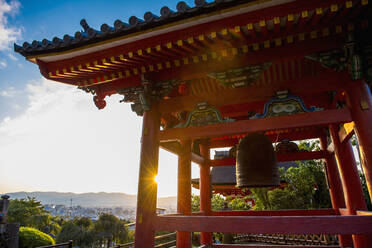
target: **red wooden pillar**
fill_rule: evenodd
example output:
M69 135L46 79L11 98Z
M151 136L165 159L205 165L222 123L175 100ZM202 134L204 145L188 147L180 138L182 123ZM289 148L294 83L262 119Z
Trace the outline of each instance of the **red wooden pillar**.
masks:
M340 176L338 171L336 159L334 154L328 153L327 148L327 139L325 134L320 137L320 142L321 148L326 154L326 158L325 156L327 175L328 179L330 196L332 204L333 209L334 209L338 212L340 208L345 208L345 201ZM351 235L338 235L339 239L340 247L351 247L353 243Z
M355 124L355 132L358 138L359 143L361 152L361 160L365 161L362 164L366 179L370 197L372 198L372 98L370 90L365 82L361 80L356 81L349 81L347 89L347 94L348 104L351 110L352 117Z
M354 215L356 214L356 210L366 210L366 205L358 172L352 148L350 141L348 141L341 143L338 133L339 129L337 124L333 124L329 126L331 138L334 144L335 153L338 159L338 163L345 199L345 203L348 210L349 214ZM355 248L367 248L372 246L367 244L368 241L364 235L353 235L353 242Z
M181 150L179 154L178 163L178 182L177 203L177 213L184 215L191 215L191 140L183 140L179 143L181 143ZM188 232L177 232L177 248L191 248L191 234Z
M154 232L153 223L156 216L157 185L154 179L158 171L159 141L158 136L160 128L160 117L155 105L151 110L144 113L143 120L140 161L139 176L137 203L136 224L135 237L135 247L137 248L154 247Z
M203 214L206 215L210 215L211 213L211 190L210 167L209 163L210 157L210 150L209 145L205 140L200 146L200 150L201 156L203 156L205 163L202 165L200 165L200 210L205 213ZM213 240L212 239L213 233L211 233L201 232L201 245L211 245Z

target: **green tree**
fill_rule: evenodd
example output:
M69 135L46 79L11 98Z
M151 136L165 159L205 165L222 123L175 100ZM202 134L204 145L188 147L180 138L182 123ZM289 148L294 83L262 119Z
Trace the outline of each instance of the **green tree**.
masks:
M226 202L224 197L222 195L218 194L213 194L212 197L211 201L212 209L213 210L221 210L225 208L225 202Z
M33 248L35 247L46 246L55 244L53 238L46 234L34 228L28 227L20 227L19 234L19 247L22 248Z
M246 201L248 197L239 198L241 197L231 198L229 197L226 199L228 203L228 207L233 210L249 210L251 208L250 205L248 205Z
M255 202L254 210L270 210L272 209L270 201L268 195L269 189L267 188L251 188L252 195Z
M32 198L28 197L27 199L17 199L11 200L9 204L8 215L8 222L13 223L18 223L22 226L31 226L34 224L38 224L39 220L38 218L32 218L35 216L43 216L48 215L48 213L44 208L41 203L34 198Z
M225 204L226 202L224 197L219 194L213 194L211 198L212 211L213 210L221 210L225 208ZM200 196L198 195L194 195L193 193L191 200L192 212L196 212L200 211Z
M201 196L197 195L192 194L191 203L192 208L192 212L196 212L200 211L200 197Z
M365 176L364 174L360 172L361 183L362 185L363 191L365 198L368 210L371 211L372 211L372 204L371 199L369 195L368 188Z
M74 220L72 220L64 223L61 230L59 234L57 235L56 240L57 243L62 243L70 241L68 240L73 240L73 244L76 246L84 248L87 247L92 247L95 241L95 234L92 229L92 226L89 227L85 226L80 226L74 223Z
M279 171L281 179L287 182L289 184L283 189L278 189L270 190L267 188L257 188L252 190L256 205L253 209L260 210L293 209L306 209L327 208L331 206L328 188L322 162L318 160L312 160L308 161L297 161L299 167L292 167L287 170L281 168ZM314 151L319 149L319 141L313 142L302 142L298 145L301 150Z
M55 235L60 231L60 227L55 218L50 215L48 211L45 210L43 205L38 201L34 198L29 197L25 199L15 199L10 201L8 212L8 223L19 223L21 226L32 227L36 228L42 232L51 233Z
M124 222L115 216L111 214L104 213L100 215L98 220L94 223L94 227L93 228L97 236L101 241L105 241L106 239L108 247L112 246L111 245L111 242L114 241L117 243L123 243L127 241L128 239L128 232Z

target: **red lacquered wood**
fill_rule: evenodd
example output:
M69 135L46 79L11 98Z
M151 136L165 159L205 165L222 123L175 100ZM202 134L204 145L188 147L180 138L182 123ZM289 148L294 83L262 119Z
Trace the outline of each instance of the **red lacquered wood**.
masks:
M156 213L157 191L157 185L154 179L158 171L158 167L159 145L158 136L160 128L160 117L155 104L154 104L151 110L144 113L143 121L142 138L140 163L137 202L136 224L135 235L135 247L154 247L154 233L153 224Z
M212 216L322 216L337 215L337 212L333 209L318 209L314 210L282 210L260 211L255 211L251 210L245 211L212 211Z
M339 211L340 215L344 216L348 216L352 215L350 211L346 208L339 208Z
M275 134L277 133L267 135L267 137L269 137L272 142L278 142L284 139L288 139L292 141L302 140L309 139L313 139L318 138L322 134L321 130L316 128L313 129L300 131L288 130L281 132L283 133ZM224 138L219 137L212 139L210 141L210 147L213 148L230 147L238 143L239 142L239 138L234 138L228 137Z
M354 214L356 210L366 210L366 205L360 180L355 160L354 155L350 141L349 142L341 143L338 134L338 125L332 124L329 128L333 144L334 142L335 153L337 157L339 168L344 194L346 207Z
M367 210L359 175L356 164L352 147L350 141L342 143L340 141L338 126L332 123L329 128L331 137L334 144L335 153L337 157L344 194L346 207L351 215L355 215L357 210ZM366 248L370 247L368 243L372 244L367 238L366 236L360 235L353 235L353 239L354 247L359 248Z
M366 215L371 216L372 215L372 211L357 211L357 215L361 215L365 216Z
M172 231L176 230L183 231L218 232L239 233L251 233L262 234L267 233L290 234L312 234L316 233L327 234L372 234L372 216L258 216L246 216L242 217L228 216L176 216L172 217L156 217L155 230L163 230Z
M372 98L371 93L367 85L364 81L353 81L348 83L348 88L347 92L348 104L352 111L352 117L354 121L355 125L355 132L358 138L359 143L361 152L361 157L363 169L365 175L370 197L372 200L372 130L371 126L372 120Z
M304 246L292 245L269 245L261 244L263 245L247 244L213 244L212 247L219 248L302 248L306 247L307 248L338 248L341 246L330 246L324 245L318 246L308 245Z
M330 195L332 206L335 211L339 211L341 215L344 215L342 211L345 206L345 202L343 190L335 156L327 151L327 140L326 135L323 131L323 133L320 137L320 142L321 148L326 154L325 160L326 162L326 169ZM339 241L341 247L352 247L352 239L351 235L338 235Z
M184 215L191 215L191 140L181 140L181 150L178 159L178 179L177 202L177 212ZM182 248L187 248L191 247L191 236L190 232L183 232L177 231L177 247Z
M200 211L202 211L206 216L211 215L211 188L210 171L210 167L209 163L210 155L209 142L205 141L204 140L200 146L200 152L206 162L206 163L201 166L200 167ZM200 235L202 245L206 244L212 244L212 233L208 232L201 232L201 237Z
M300 161L317 159L321 159L325 157L325 153L322 151L313 151L311 152L302 152L283 154L277 154L277 160L278 162L291 161ZM210 160L210 166L214 167L217 166L232 166L236 164L236 159L234 158L226 158L222 159L218 159Z
M191 153L191 161L200 165L206 164L205 163L205 159L201 156L197 154L193 153Z
M310 76L299 79L291 80L279 83L271 84L266 86L262 85L257 86L253 85L247 87L216 92L213 94L205 94L201 96L194 96L192 95L168 99L159 101L159 111L162 113L169 113L186 110L193 110L198 102L207 101L209 104L217 107L226 105L227 102L230 105L254 102L261 101L265 102L274 95L276 91L287 89L293 94L296 95L306 94L313 95L321 92L330 91L343 90L345 84L342 84L338 74L334 72L325 72L315 76ZM193 73L192 68L186 72L189 75ZM204 70L200 76L204 78L205 72ZM175 79L179 77L175 75Z
M343 109L327 110L309 113L303 113L294 115L257 119L223 123L197 127L179 128L169 129L160 131L160 141L168 141L179 140L187 138L197 138L214 137L219 136L262 131L280 129L327 125L331 123L342 123L351 121L350 111L346 108Z
M337 210L337 209L346 207L345 206L345 202L343 190L341 181L337 165L336 159L333 154L329 154L327 150L327 139L324 133L320 137L320 142L321 148L326 154L325 160L326 162L326 169L330 195L333 209Z

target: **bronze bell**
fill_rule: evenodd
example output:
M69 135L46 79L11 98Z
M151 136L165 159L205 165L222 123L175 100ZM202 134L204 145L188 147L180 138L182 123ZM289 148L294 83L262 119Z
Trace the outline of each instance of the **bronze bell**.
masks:
M236 171L237 187L259 187L280 186L280 181L276 156L271 140L263 134L257 133L248 135L241 139L237 150Z

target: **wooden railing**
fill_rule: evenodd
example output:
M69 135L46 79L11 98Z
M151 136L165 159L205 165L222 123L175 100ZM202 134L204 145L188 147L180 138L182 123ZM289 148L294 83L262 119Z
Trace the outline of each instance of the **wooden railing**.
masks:
M238 234L234 239L234 243L253 242L259 242L272 244L289 245L316 245L321 246L338 245L338 240L336 235L329 235L323 234L319 235L315 234L295 234L291 235L277 234Z
M155 242L159 244L155 244L155 248L167 248L175 245L176 243L176 232L173 232L171 233L158 236L155 237ZM113 248L121 248L134 247L134 242L130 242L128 243L115 245ZM171 238L174 237L174 239L164 243L161 243L161 241L168 238Z
M50 248L61 247L65 247L72 248L72 244L73 242L71 239L69 242L52 245L46 246L36 247L39 248Z

